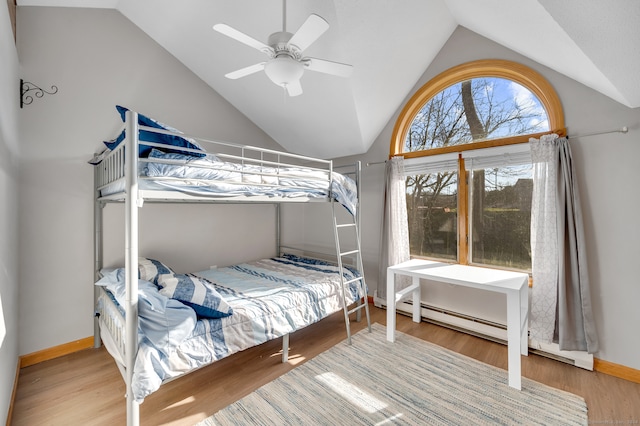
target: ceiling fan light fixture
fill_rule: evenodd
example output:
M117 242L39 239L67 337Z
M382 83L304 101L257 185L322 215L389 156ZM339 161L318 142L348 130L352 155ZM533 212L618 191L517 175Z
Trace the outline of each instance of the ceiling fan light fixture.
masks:
M286 32L286 0L283 0L283 30L269 35L268 45L223 23L213 25L214 30L261 52L270 58L266 62L262 62L225 74L228 79L236 79L256 73L263 70L270 80L275 84L284 88L287 94L292 97L301 95L303 92L300 80L306 69L317 72L344 77L348 77L353 69L351 65L315 58L304 57L303 52L321 36L329 28L329 24L324 18L312 13L304 22L294 34Z
M300 62L288 56L280 56L272 59L267 62L264 67L265 72L271 81L280 86L286 86L294 82L296 82L302 77L304 70L304 65Z

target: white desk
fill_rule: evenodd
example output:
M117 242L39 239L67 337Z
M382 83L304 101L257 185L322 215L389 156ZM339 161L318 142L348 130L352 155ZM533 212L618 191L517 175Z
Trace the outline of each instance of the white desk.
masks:
M413 300L413 322L421 322L421 301L420 279L427 279L433 281L469 287L506 294L507 300L508 373L509 386L521 390L521 360L520 355L528 355L528 275L523 273L446 263L415 259L389 267L387 271L387 341L395 342L396 314L396 304L411 292ZM412 277L412 286L396 292L395 279L398 274Z

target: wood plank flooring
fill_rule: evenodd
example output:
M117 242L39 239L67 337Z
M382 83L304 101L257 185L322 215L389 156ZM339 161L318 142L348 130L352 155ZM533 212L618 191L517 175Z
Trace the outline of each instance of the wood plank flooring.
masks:
M241 352L162 386L160 390L146 398L140 409L142 425L192 425L341 341L346 338L342 312L291 335L290 363L281 363L281 339ZM113 360L104 348L86 350L21 369L13 414L13 425L117 425L126 423L124 383ZM640 424L640 385L600 373L588 371L536 355L523 356L522 376L583 396L587 402L590 424ZM507 346L427 323L414 324L409 317L398 315L397 327L400 331L437 344L489 364L507 369ZM386 310L371 307L372 322L386 324ZM364 322L352 323L353 334L365 326Z

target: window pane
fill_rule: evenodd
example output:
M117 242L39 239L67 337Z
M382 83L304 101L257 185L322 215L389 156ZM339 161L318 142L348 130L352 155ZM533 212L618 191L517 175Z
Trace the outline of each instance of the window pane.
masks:
M513 81L501 78L485 77L465 81L452 85L429 100L419 111L414 118L405 138L404 152L409 152L432 149L512 136L536 133L550 130L547 114L541 103L535 95L523 86Z
M472 263L497 266L531 271L530 239L531 204L533 183L531 165L473 170L471 194L471 231L470 235L471 259Z
M442 172L423 175L415 175L406 177L408 221L411 255L451 260L457 260L457 224L458 220L457 197L458 178L456 172Z

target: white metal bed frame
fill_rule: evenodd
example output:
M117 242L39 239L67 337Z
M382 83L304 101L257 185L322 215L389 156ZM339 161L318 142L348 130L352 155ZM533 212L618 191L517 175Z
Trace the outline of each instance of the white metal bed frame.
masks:
M333 177L333 163L329 160L324 160L244 145L208 140L139 125L137 112L126 111L124 128L126 136L123 142L106 156L95 168L94 255L95 279L99 279L99 272L102 268L102 210L107 202L125 202L125 256L126 284L125 313L124 317L115 309L107 309L108 304L115 305L101 289L95 288L95 302L98 309L94 324L94 347L101 346L101 327L107 331L109 341L108 346L117 353L114 357L126 383L126 399L127 425L139 425L139 404L134 400L132 388L133 373L137 351L138 305L138 266L139 250L138 246L139 230L138 210L145 202L236 203L265 203L276 204L276 235L277 253L280 253L280 224L279 203L327 201L332 202L332 207L336 252L342 282L343 300L346 286L351 283L344 281L342 257L348 256L355 257L356 268L360 271L360 295L356 308L350 310L343 301L347 338L351 342L349 314L357 312L359 321L361 308L365 310L370 333L371 329L360 246L360 212L357 208L353 223L337 224L335 202L331 194L331 184ZM139 134L141 130L177 136L214 145L235 153L215 153L219 158L245 164L259 165L277 169L295 167L317 172L324 171L327 181L329 197L325 198L298 197L294 198L278 198L263 196L234 196L230 197L198 196L174 191L140 190L139 163L147 161L158 161L138 158ZM340 238L338 228L355 227L356 250L340 252ZM100 192L105 186L125 182L123 191L104 196ZM358 207L360 203L361 166L359 162L354 165L353 173L357 188ZM289 334L283 336L283 363L288 359ZM144 141L144 145L161 148L166 145ZM315 168L300 164L287 163L283 161L316 164ZM180 147L179 151L192 152L202 152ZM278 178L271 172L259 173L251 172Z

